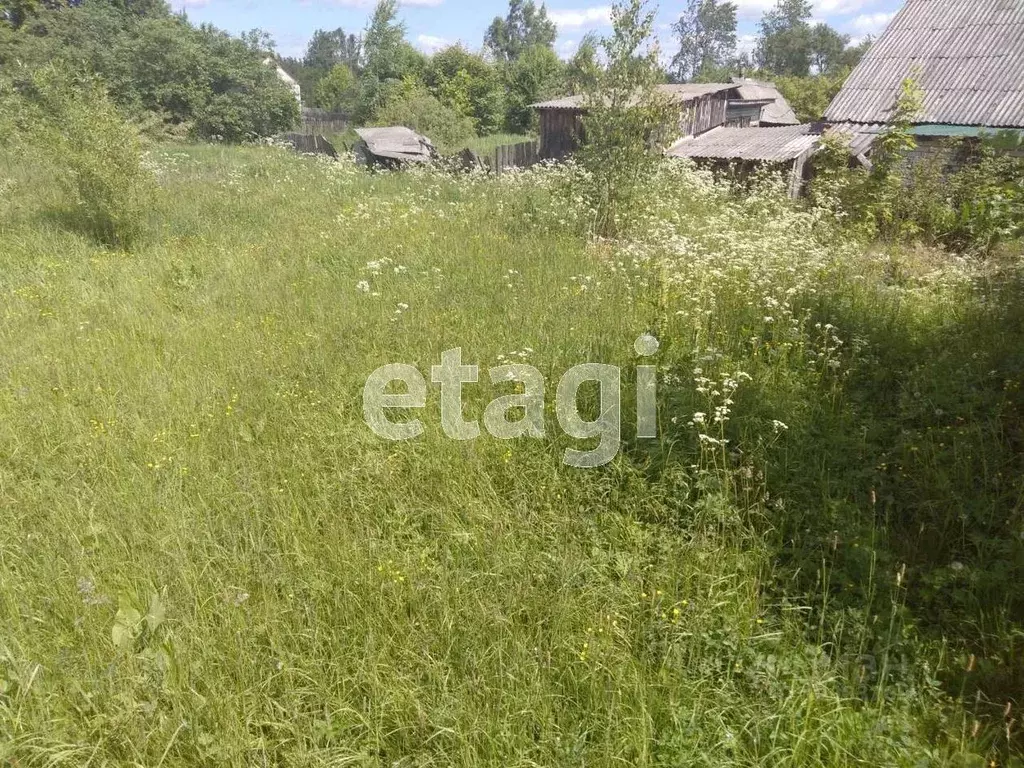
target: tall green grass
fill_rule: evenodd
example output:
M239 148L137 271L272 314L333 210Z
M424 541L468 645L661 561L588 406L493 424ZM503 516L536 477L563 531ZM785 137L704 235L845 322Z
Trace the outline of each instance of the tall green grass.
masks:
M988 498L993 515L1012 510L1013 460L1008 412L993 413L974 373L1012 370L1008 338L980 350L982 332L1010 312L966 265L954 274L815 240L812 221L771 197L740 204L689 171L664 180L687 205L651 209L654 244L589 244L576 234L571 204L546 172L490 179L372 173L267 149L196 147L155 151L149 161L161 184L141 242L131 254L110 250L68 229L53 214L57 182L11 156L0 167L0 349L0 760L15 765L717 766L970 765L1011 759L1016 731L993 684L972 688L982 662L993 681L1013 673L1014 606L957 606L946 646L924 629L917 571L895 535L899 516L956 520L957 499ZM362 423L362 383L381 364L407 361L428 375L444 349L460 346L466 362L529 361L554 382L570 366L589 361L621 365L628 413L634 339L651 330L661 337L661 440L627 441L621 456L605 469L584 472L560 465L567 439L551 417L545 440L452 442L441 433L437 391L431 388L422 439L383 443ZM740 372L726 421L703 430L693 415L723 405L719 382ZM878 445L899 446L908 480L876 467ZM965 434L946 438L928 429L955 401ZM465 413L476 418L501 387L467 386ZM973 617L988 617L987 653L964 639ZM979 461L1001 477L996 493L974 489ZM1015 408L1018 380L1006 377L1003 408ZM984 591L953 582L976 605Z

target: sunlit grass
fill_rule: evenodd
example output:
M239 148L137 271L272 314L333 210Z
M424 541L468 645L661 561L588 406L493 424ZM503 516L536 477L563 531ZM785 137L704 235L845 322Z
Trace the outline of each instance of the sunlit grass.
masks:
M692 765L805 766L946 764L954 753L1003 757L999 723L980 727L932 682L941 655L915 637L897 565L868 538L819 539L839 509L860 534L871 515L872 467L849 466L837 481L827 455L870 459L870 451L818 433L846 428L845 387L878 360L864 316L894 319L906 333L934 321L934 307L969 307L969 277L946 276L895 292L885 287L885 260L812 238L812 218L770 202L733 205L699 178L669 179L693 204L652 211L651 243L588 245L571 225L572 213L543 176L457 179L428 174L369 174L268 149L198 147L154 152L161 193L142 244L131 255L100 248L53 215L52 185L12 159L1 167L0 276L0 510L0 758L16 765ZM362 423L362 385L385 362L410 362L427 376L443 350L457 346L484 370L510 359L535 365L553 386L565 369L588 360L622 366L626 446L609 468L585 472L560 465L567 439L551 416L545 440L451 442L441 432L436 388L431 388L422 439L384 443ZM662 438L652 444L632 441L629 422L634 339L653 329L662 334ZM465 416L477 419L500 387L467 384ZM854 582L842 598L808 588L819 565L822 579ZM808 535L800 559L780 555L819 517L827 526ZM722 377L736 382L735 403L724 404ZM830 327L843 312L862 328Z

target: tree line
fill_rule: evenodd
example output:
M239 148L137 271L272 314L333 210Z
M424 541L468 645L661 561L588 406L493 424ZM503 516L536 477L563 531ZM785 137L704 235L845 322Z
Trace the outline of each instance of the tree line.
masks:
M720 0L688 0L687 8L672 27L678 46L667 75L676 82L719 82L736 75L772 80L787 98L802 121L817 120L872 42L870 36L851 46L851 37L841 33L825 23L812 23L812 7L809 0L781 0L762 16L753 52L738 52L737 3Z
M57 59L102 77L119 108L159 129L199 137L238 140L285 131L297 121L298 104L265 61L271 56L302 86L303 104L349 115L354 124L405 124L449 146L479 135L528 132L535 118L528 105L556 95L586 92L605 65L598 53L602 41L593 33L586 35L571 58L564 62L555 51L557 30L544 5L531 0L509 0L506 15L495 17L487 28L479 53L451 44L427 56L408 41L396 0L379 0L363 31L316 29L302 57L276 57L271 37L259 29L234 37L209 25L193 26L183 14L173 14L164 0L0 0L0 72L15 73ZM850 47L850 39L824 24L812 24L808 0L782 0L762 18L757 44L752 54L737 53L737 4L720 0L691 0L673 27L678 48L667 65L658 64L657 76L662 82L723 81L736 74L775 79L802 119L816 119L867 46Z

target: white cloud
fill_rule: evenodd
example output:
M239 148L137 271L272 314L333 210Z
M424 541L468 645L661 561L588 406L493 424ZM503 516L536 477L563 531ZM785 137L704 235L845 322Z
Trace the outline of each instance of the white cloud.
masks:
M747 34L738 36L736 48L738 54L751 54L757 46L757 35Z
M416 46L425 53L432 54L439 50L451 45L451 41L445 38L426 34L419 34L416 39Z
M855 30L862 35L870 34L875 35L883 31L896 15L895 11L891 13L881 12L872 14L863 14L855 18L850 22L850 26Z
M875 4L878 0L814 0L812 6L815 17L845 15L855 13L868 6ZM749 19L759 19L763 14L776 6L778 0L734 0L737 6L739 17Z
M548 17L560 30L575 29L591 26L607 26L611 20L611 6L599 6L575 10L548 10Z
M817 0L813 3L815 14L842 15L854 13L868 5L873 4L873 0Z
M341 7L365 9L371 8L376 4L376 0L326 0L325 4L333 6ZM405 7L435 7L441 5L444 0L398 0L399 5ZM299 0L302 5L314 5L319 4L311 0ZM199 2L207 2L210 0L199 0Z
M765 12L773 8L776 4L776 0L734 0L740 18L758 18Z

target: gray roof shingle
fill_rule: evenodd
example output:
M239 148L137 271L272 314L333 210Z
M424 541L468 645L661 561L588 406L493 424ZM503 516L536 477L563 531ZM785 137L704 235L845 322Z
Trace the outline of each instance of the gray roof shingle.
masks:
M861 61L825 113L825 119L832 122L878 123L890 119L904 79L915 74L924 93L923 109L916 120L920 123L964 125L1013 128L1024 127L1024 0L909 0Z
M814 125L796 125L779 127L751 128L718 127L696 137L681 140L667 150L666 154L672 157L710 159L749 160L765 162L787 162L795 159L805 152L814 149L821 135L813 132Z
M751 79L734 77L732 81L738 88L740 98L746 100L770 100L774 103L765 106L761 113L760 122L778 125L796 125L800 122L791 106L783 96L772 83L756 81Z

